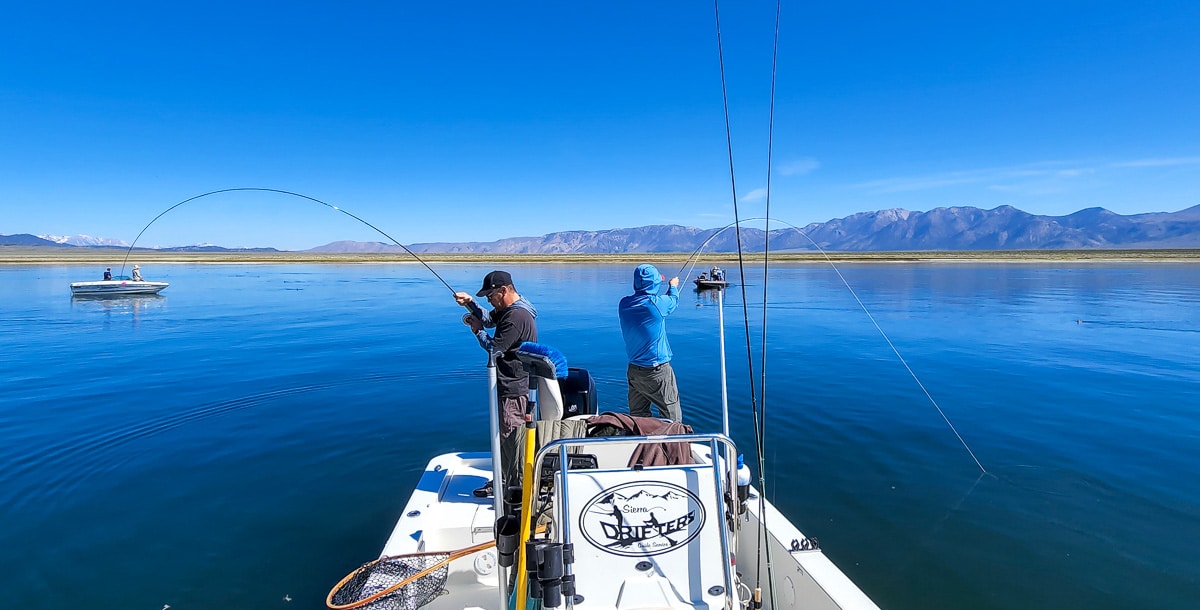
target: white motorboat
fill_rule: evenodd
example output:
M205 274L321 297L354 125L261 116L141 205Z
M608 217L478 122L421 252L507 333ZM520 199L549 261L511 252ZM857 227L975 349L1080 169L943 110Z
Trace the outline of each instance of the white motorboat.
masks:
M879 607L824 555L817 540L807 537L748 484L751 475L726 434L595 436L597 418L652 419L596 414L596 392L585 370L573 368L566 378L556 381L555 365L544 357L523 353L538 413L566 414L566 420L530 422L525 430L525 452L523 484L496 495L485 484L503 476L491 457L499 452L495 403L492 407L492 452L444 454L431 459L383 548L380 558L351 573L331 590L326 605L336 610L428 607L432 610L547 608L611 610L658 609L870 609ZM648 465L638 458L649 447L669 447L686 456L672 464ZM491 395L495 396L495 368L491 366Z
M137 295L156 294L169 286L169 282L134 280L126 276L118 276L111 280L76 282L70 284L72 295L83 296L128 295Z

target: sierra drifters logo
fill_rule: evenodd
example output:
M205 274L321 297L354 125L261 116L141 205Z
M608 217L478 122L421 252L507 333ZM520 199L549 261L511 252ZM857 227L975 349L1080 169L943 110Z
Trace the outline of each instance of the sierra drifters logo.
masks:
M655 482L635 482L621 485L603 491L587 503L581 516L581 527L584 537L596 547L613 554L625 556L649 556L661 554L684 546L699 534L705 524L705 511L698 498L687 489L669 483Z

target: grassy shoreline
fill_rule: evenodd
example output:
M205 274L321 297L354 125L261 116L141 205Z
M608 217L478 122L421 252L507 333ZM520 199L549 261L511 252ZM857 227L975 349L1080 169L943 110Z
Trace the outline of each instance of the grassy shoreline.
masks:
M782 263L824 263L828 260L840 263L878 263L963 262L980 263L1181 262L1200 263L1200 249L1149 249L1145 250L1031 250L975 251L832 252L827 255L813 252L771 253L771 261ZM408 253L222 252L168 252L138 249L129 254L129 265L151 263L245 263L274 264L297 263L314 264L417 263ZM577 254L459 254L425 253L418 255L426 262L449 263L548 263L579 264L684 262L691 253ZM73 264L120 265L126 254L126 250L106 248L73 248L0 246L0 265L60 265ZM702 264L727 264L737 262L736 253L703 253L698 258ZM747 261L762 261L762 252L746 254Z

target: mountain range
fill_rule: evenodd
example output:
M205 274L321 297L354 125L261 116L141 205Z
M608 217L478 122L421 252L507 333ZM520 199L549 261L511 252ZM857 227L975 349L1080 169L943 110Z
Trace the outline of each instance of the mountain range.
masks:
M41 235L37 238L54 242L60 245L91 247L99 247L110 246L115 247L128 248L129 244L122 240L118 239L95 237L84 235L67 236Z
M893 209L859 213L799 228L792 226L771 229L769 236L761 229L742 227L741 236L743 250L761 251L768 240L772 251L875 251L1111 249L1137 249L1200 248L1200 204L1180 211L1121 215L1096 206L1063 216L1033 215L1008 205L986 210L969 206L936 208L927 212ZM737 237L730 227L706 229L676 225L654 225L593 231L561 231L537 237L512 237L490 242L445 242L406 244L409 250L420 253L527 254L650 253L691 252L702 246L709 252L737 251ZM68 237L0 234L0 245L127 248L120 240L82 236ZM380 242L338 241L307 250L311 252L364 253L403 252L399 246ZM163 248L159 251L276 251L272 248L226 248L210 245Z
M118 239L90 237L86 235L68 236L43 235L37 236L30 234L15 234L11 235L0 235L0 246L34 246L71 248L76 247L123 250L129 247L128 243ZM208 244L184 246L151 248L137 248L166 252L279 252L274 248L229 248Z
M947 207L924 212L895 209L861 213L799 228L790 226L770 230L769 241L771 251L846 251L881 251L1200 248L1200 204L1181 211L1122 215L1100 208L1089 208L1064 216L1033 215L1007 205L988 210L971 207ZM737 236L728 228L702 229L677 225L655 225L595 231L563 231L536 237L514 237L491 242L447 242L406 244L411 251L421 253L478 253L523 254L692 252L703 244L707 252L736 252ZM311 249L315 252L402 252L395 244L339 241ZM757 228L743 228L741 235L743 250L762 251L768 234Z

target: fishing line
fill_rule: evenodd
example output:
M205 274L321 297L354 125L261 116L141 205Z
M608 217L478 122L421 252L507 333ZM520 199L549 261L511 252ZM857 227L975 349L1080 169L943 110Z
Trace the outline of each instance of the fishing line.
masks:
M408 248L382 230L367 221L348 211L339 207L309 196L290 191L268 188L240 187L216 190L204 193L184 200L171 206L152 219L137 235L128 249L122 262L121 269L122 274L129 257L137 242L147 229L163 216L169 212L189 202L213 195L232 192L269 192L297 197L314 202L346 215L369 227L401 248L415 259L453 293L457 292L440 275L418 256Z
M763 217L755 217L732 222L717 230L700 244L691 254L680 268L678 275L684 275L683 283L690 278L692 272L695 266L698 261L694 260L703 250L707 245L727 230L740 223L744 223L768 220ZM688 271L684 274L684 269Z
M1188 323L1185 321L1149 321L1127 320L1098 320L1076 319L1075 324L1080 325L1103 326L1116 328L1168 332L1193 333L1200 333L1200 329L1172 327L1161 325L1165 322L1184 324Z
M802 229L792 224L777 218L773 220L796 231L811 243L814 248L821 254L880 334L903 366L961 443L982 472L987 472L943 410L904 358L890 338L882 328L868 308L859 297L830 256ZM727 230L743 223L770 220L766 218L758 217L745 219L731 223L719 229L698 246L688 258L680 270L681 274L691 264L694 270L694 258L712 241ZM760 369L765 367L765 318L766 302L764 294L764 312L763 353ZM764 292L766 285L766 268L764 264ZM760 485L766 476L760 472ZM768 232L764 238L769 244L770 236ZM743 307L745 307L745 293L743 289ZM756 424L756 433L760 428Z
M981 472L962 497L947 509L940 519L934 522L929 528L925 534L919 537L920 543L916 548L910 549L914 552L908 553L906 561L891 566L890 572L899 577L913 562L918 553L929 550L934 536L938 533L954 513L958 512L963 504L975 490L986 476L997 480L997 476L987 472Z
M960 442L972 459L983 473L987 472L969 446L932 395L922 382L876 319L851 286L831 258L808 234L798 227L789 223L776 220L790 227L810 242L824 258L893 352L899 361Z
M868 308L859 297L830 256L802 229L793 224L775 218L774 220L794 230L810 242L823 257L893 352L900 362L964 447L972 459L983 472L987 472L936 400L922 382ZM713 240L725 231L742 223L771 220L767 218L750 218L731 223L718 230L701 244L687 260L681 270L686 269L690 262L693 266L692 260ZM764 334L764 354L762 364L765 368L765 331ZM769 244L770 236L768 232L765 236L765 241ZM766 274L764 265L764 292L766 284ZM743 288L743 307L745 307L745 292ZM764 312L766 307L764 297Z

